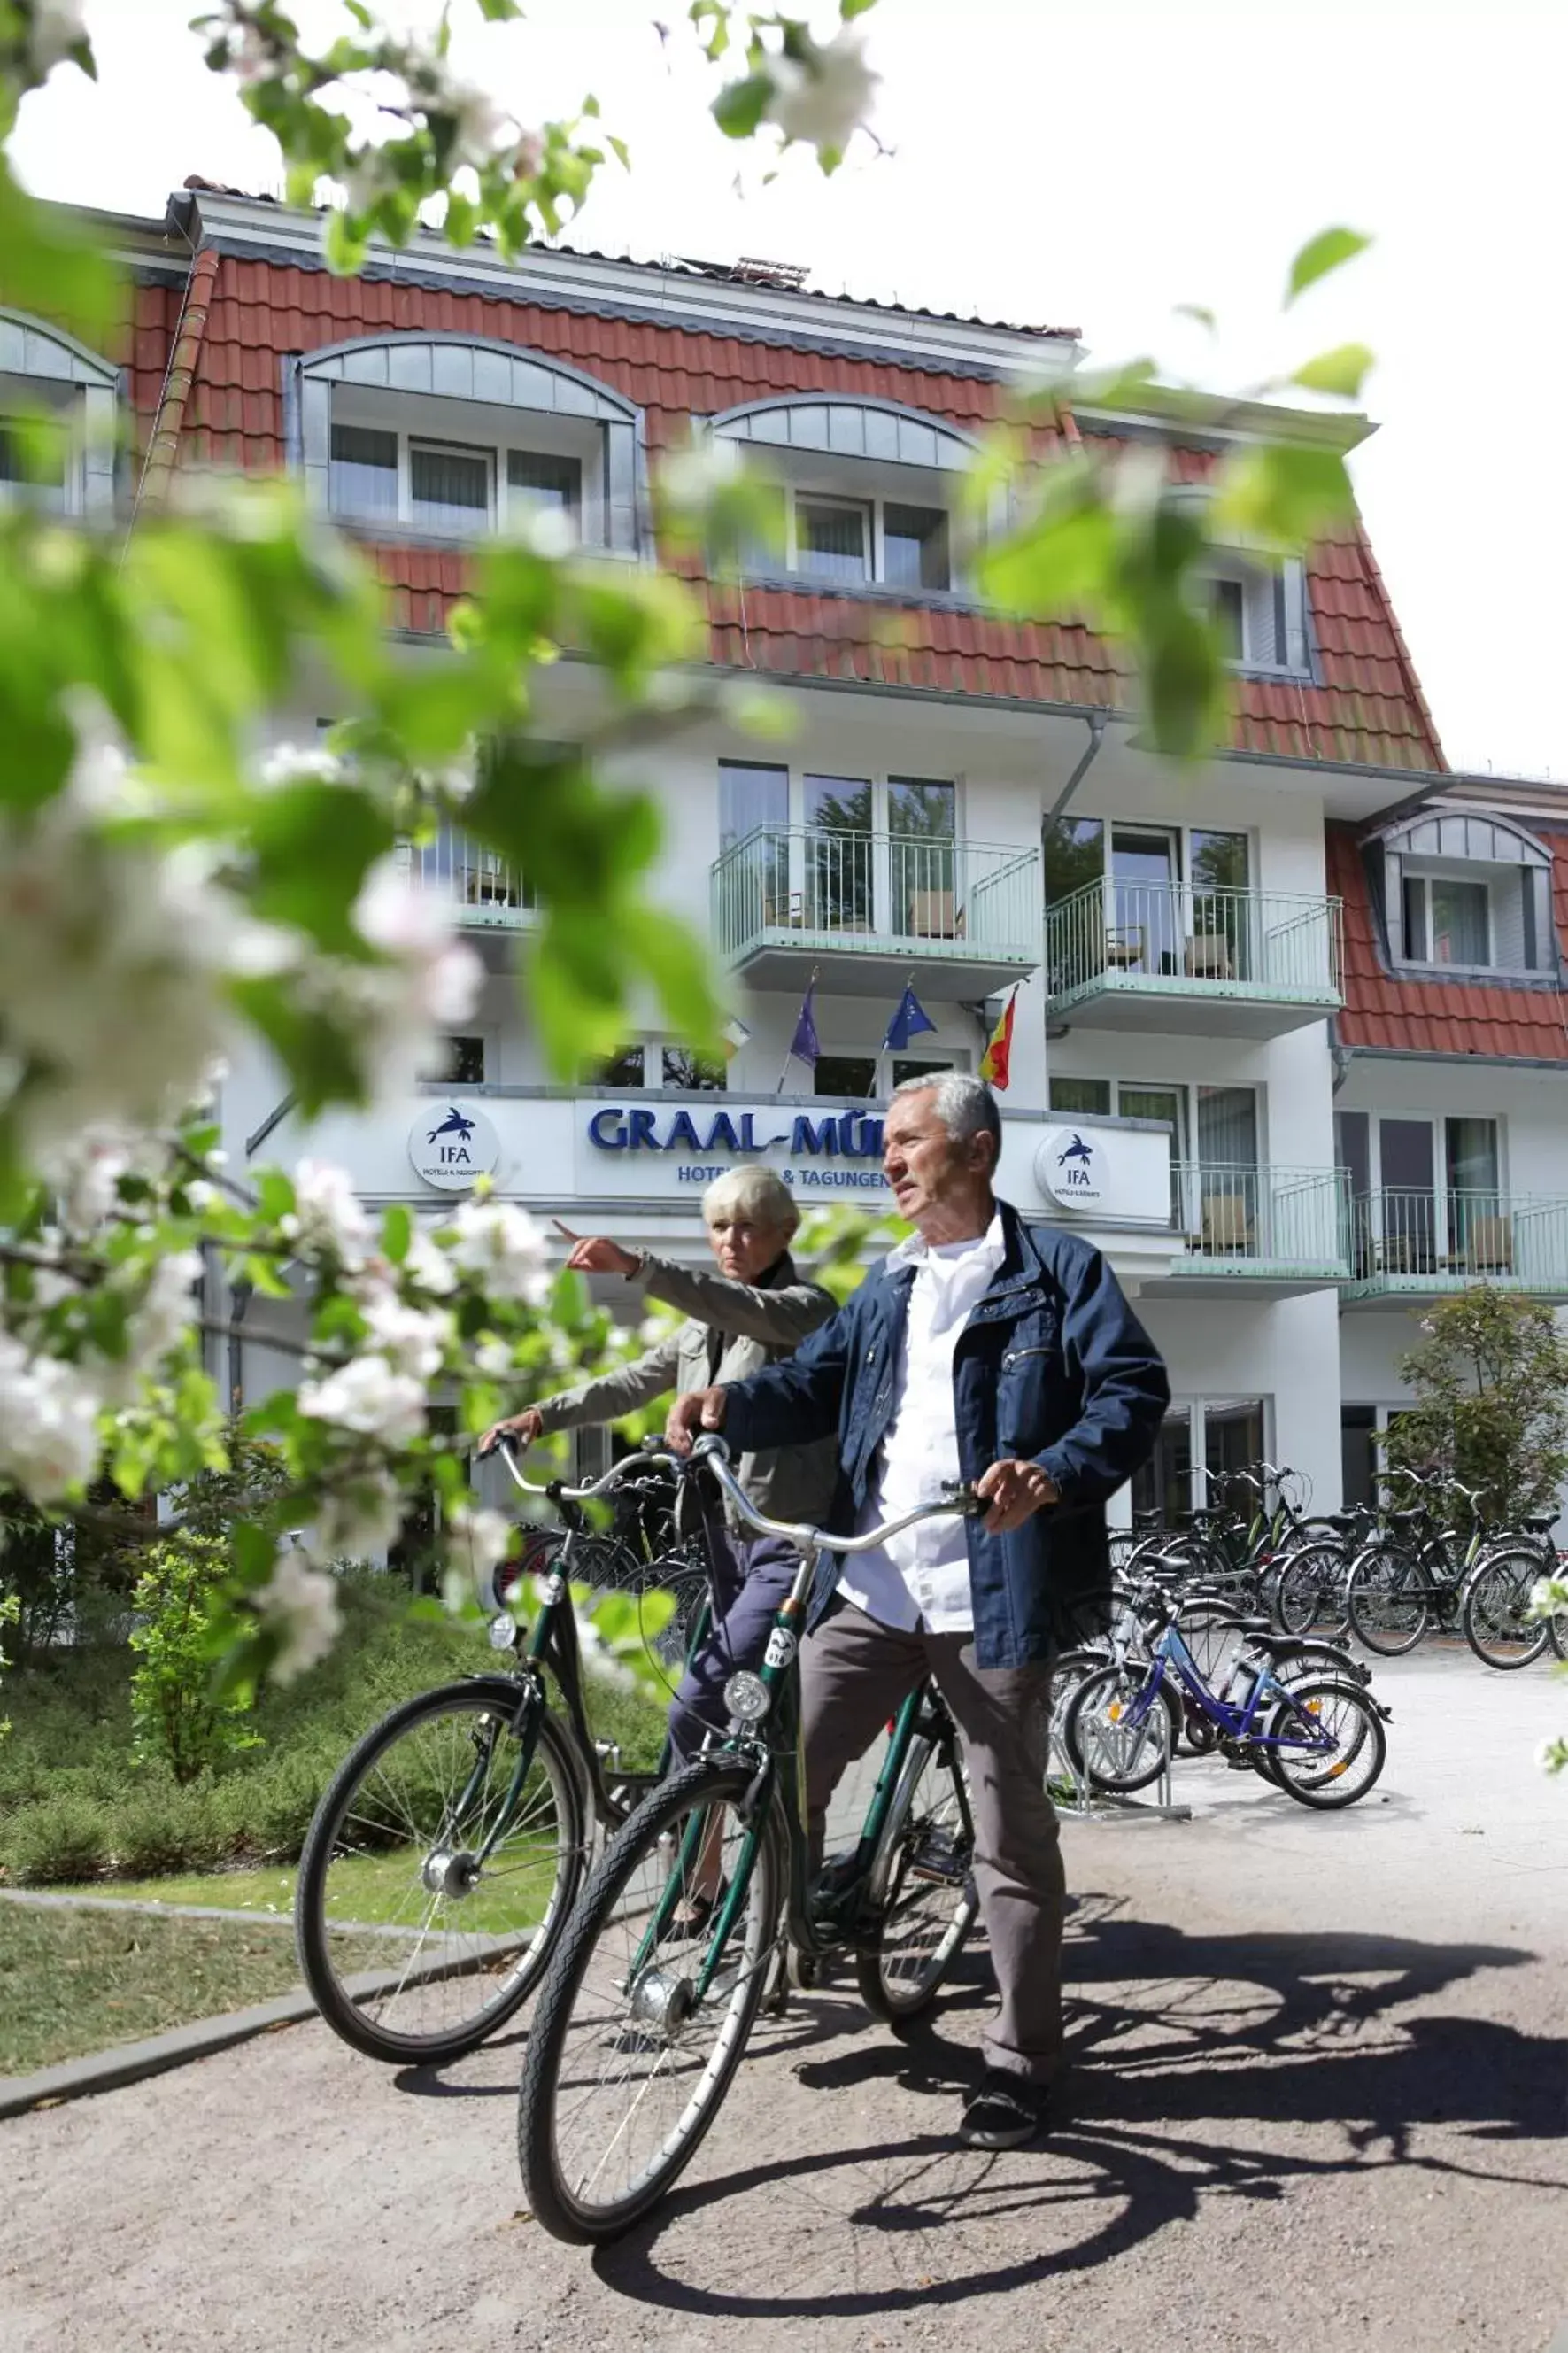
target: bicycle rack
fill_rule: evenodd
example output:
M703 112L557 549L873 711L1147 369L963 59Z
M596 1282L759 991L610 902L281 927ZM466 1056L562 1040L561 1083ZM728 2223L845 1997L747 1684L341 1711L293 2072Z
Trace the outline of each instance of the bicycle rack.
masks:
M1065 1749L1059 1732L1053 1730L1047 1768L1047 1784L1059 1812L1081 1820L1189 1820L1194 1817L1192 1805L1173 1802L1169 1758L1152 1785L1155 1794L1152 1799L1095 1790L1086 1776L1081 1780ZM1064 1788L1072 1792L1066 1803L1055 1799L1054 1793Z

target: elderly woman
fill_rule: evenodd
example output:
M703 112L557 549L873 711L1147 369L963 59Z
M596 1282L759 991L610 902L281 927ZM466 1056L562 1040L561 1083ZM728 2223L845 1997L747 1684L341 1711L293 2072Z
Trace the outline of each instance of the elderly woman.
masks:
M617 1274L655 1298L685 1311L688 1321L658 1345L622 1367L531 1406L486 1434L486 1449L504 1431L528 1443L544 1434L611 1420L650 1404L661 1396L740 1380L784 1356L837 1311L829 1293L799 1278L788 1251L800 1216L790 1190L773 1171L750 1164L724 1174L702 1196L703 1217L719 1273L689 1268L602 1237L575 1240L566 1264L578 1271ZM722 1726L721 1686L735 1666L758 1664L773 1615L798 1566L797 1556L780 1541L731 1533L717 1549L718 1588L711 1637L687 1669L670 1708L670 1732L678 1752L692 1755L707 1729ZM736 1474L763 1512L791 1521L820 1522L828 1510L837 1480L837 1442L831 1440L796 1446L787 1444L742 1457Z

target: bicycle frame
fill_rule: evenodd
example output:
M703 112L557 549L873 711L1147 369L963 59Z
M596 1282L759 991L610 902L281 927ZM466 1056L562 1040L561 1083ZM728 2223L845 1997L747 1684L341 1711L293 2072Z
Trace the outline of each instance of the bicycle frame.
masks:
M1227 1700L1211 1690L1174 1622L1166 1626L1150 1650L1148 1673L1129 1708L1129 1723L1134 1728L1144 1721L1156 1701L1166 1666L1173 1669L1183 1689L1218 1732L1220 1737L1261 1747L1333 1751L1334 1743L1325 1733L1301 1738L1268 1735L1258 1728L1258 1718L1266 1699L1292 1700L1293 1694L1268 1663L1254 1667L1252 1684L1244 1703Z

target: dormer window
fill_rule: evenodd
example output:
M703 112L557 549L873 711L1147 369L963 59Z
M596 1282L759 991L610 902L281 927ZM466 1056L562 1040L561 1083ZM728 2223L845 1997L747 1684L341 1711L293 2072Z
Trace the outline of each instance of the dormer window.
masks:
M1223 639L1227 659L1242 669L1300 676L1310 675L1303 567L1290 559L1276 563L1237 555L1222 557L1208 581L1209 609Z
M748 445L748 462L777 490L780 507L773 550L757 552L752 569L784 571L842 590L881 588L942 596L962 587L952 555L957 480L973 455L969 439L942 421L879 401L784 399L751 405L713 420L714 434Z
M463 542L516 531L542 510L563 517L585 544L633 554L637 546L637 412L631 403L563 364L474 338L393 334L310 353L292 364L298 390L297 444L311 496L332 514L368 531Z
M79 517L110 508L113 502L118 371L57 330L19 313L0 311L0 498Z
M1396 962L1438 971L1531 973L1553 969L1557 957L1551 907L1551 856L1542 844L1511 825L1481 814L1447 812L1421 817L1383 839L1384 897L1391 952Z

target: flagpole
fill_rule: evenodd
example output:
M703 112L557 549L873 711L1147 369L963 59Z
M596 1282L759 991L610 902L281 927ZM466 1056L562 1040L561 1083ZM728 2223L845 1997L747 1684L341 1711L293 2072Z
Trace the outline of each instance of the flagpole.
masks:
M775 1097L782 1094L790 1062L795 1056L796 1042L800 1036L801 1018L812 1005L814 992L819 975L819 967L813 965L795 1027L785 1053L775 1092ZM815 1022L813 1022L813 1037L815 1041ZM809 1065L815 1071L815 1061Z

